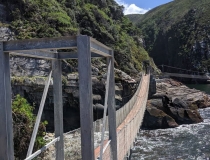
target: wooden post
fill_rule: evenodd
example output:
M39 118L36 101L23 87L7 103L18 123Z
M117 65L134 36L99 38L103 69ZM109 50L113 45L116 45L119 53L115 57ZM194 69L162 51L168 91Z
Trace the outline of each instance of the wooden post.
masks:
M38 112L36 119L36 120L33 131L30 142L27 154L27 157L29 157L32 153L34 146L38 130L41 119L41 118L43 111L45 102L47 95L47 93L49 88L52 72L51 70L50 73L47 80L46 79L44 91L42 97Z
M110 51L110 54L113 56L110 58L111 62L110 75L110 80L108 96L108 111L109 129L109 138L111 141L110 146L111 144L111 149L112 155L111 159L115 160L119 159L117 157L117 140L116 123L116 117L115 100L115 85L114 68L114 52L112 51Z
M54 106L54 120L55 134L55 138L60 137L60 139L57 143L56 141L56 160L64 160L64 150L63 133L63 108L62 91L62 77L61 79L62 73L61 60L52 60L53 78L53 88Z
M5 160L13 160L14 158L14 154L13 133L12 115L11 102L11 89L10 72L9 57L9 53L4 53L3 50L3 42L0 42L0 90L1 88L0 95L0 159Z
M90 38L87 36L78 36L77 39L78 60L79 80L79 87L80 107L80 114L81 134L81 144L82 156L82 160L94 160L94 143L93 122L93 109L92 94L92 90L91 69L91 61L90 42Z
M103 120L103 124L101 136L101 140L100 151L100 160L103 160L103 150L104 140L104 136L106 125L107 116L106 118L107 111L107 107L108 97L109 90L108 92L109 88L110 78L110 75L111 61L109 57L108 60L108 67L107 74L106 89L105 98L104 107Z

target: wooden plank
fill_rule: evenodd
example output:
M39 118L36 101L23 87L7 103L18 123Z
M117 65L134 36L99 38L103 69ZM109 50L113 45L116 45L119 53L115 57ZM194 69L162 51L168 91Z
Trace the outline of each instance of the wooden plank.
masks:
M55 144L56 142L60 140L60 137L58 137L54 139L50 142L44 146L40 149L38 150L34 153L25 159L26 160L30 160L36 157L44 151L48 149L51 145Z
M109 58L108 63L108 69L107 74L106 87L105 100L104 105L103 120L103 124L101 137L101 141L100 154L100 160L103 160L103 146L104 136L106 124L106 122L107 116L106 118L107 110L108 95L109 91L110 77L111 64L111 60Z
M110 51L111 59L110 80L109 90L108 97L108 110L109 128L109 138L111 141L111 147L112 157L111 159L115 160L119 159L117 157L117 140L116 123L116 117L115 100L115 86L114 69L114 52L112 51Z
M58 52L58 59L78 59L78 56L77 52Z
M32 39L22 40L18 40L3 42L3 51L6 52L13 52L18 51L31 50L48 49L62 49L75 48L77 44L76 43L76 37L60 37L58 38L50 38Z
M49 59L55 59L56 57L55 58L55 53L46 52L41 50L32 50L30 51L22 51L14 52L10 52L10 54L14 55L23 56L36 58Z
M108 57L110 56L110 50L112 49L103 44L92 38L91 39L91 45L90 45L92 53L93 52L99 54L103 56Z
M29 51L22 51L14 52L10 52L10 54L15 55L29 57L35 58L50 59L56 59L56 55L54 54L57 52L49 52L42 50L31 50ZM78 56L77 52L58 52L58 59L78 59ZM93 58L97 58L104 57L103 54L97 54L93 52L91 52L91 57Z
M51 71L49 75L47 80L46 81L44 90L41 101L39 108L38 115L37 113L36 121L33 131L29 146L27 154L27 157L29 157L32 153L34 145L38 130L41 119L42 114L45 102L47 95L47 94L49 87L51 79L52 71Z
M54 107L54 115L55 137L60 137L60 141L56 143L56 147L55 145L56 151L56 160L64 160L64 149L63 132L63 108L62 91L62 77L61 79L62 73L61 60L52 60L53 76L53 89Z
M13 160L14 158L13 132L12 118L11 99L11 87L10 74L9 55L8 53L4 53L3 50L3 42L0 42L0 90L1 88L0 95L0 129L0 159L3 160Z
M94 143L93 122L93 112L92 91L91 70L91 61L90 42L90 38L86 36L78 36L77 38L78 58L79 81L79 86L80 106L80 113L81 133L81 144L82 156L82 160L94 160Z
M109 140L104 147L103 152L104 153L109 145L111 141L112 140Z
M107 46L102 43L91 37L90 38L91 44L94 44L103 48L110 51L111 50L113 50L111 48ZM108 51L107 53L109 54Z
M91 58L100 58L105 56L92 52L91 53Z
M91 47L91 52L95 53L96 55L100 55L104 57L109 57L111 56L103 51L92 48Z
M78 55L77 52L58 52L59 56L58 55L58 59L78 59ZM91 52L91 57L94 58L99 58L104 56Z

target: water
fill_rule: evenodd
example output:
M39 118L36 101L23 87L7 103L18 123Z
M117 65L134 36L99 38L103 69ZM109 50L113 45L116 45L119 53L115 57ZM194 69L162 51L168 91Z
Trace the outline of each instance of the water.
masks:
M135 147L132 152L132 156L131 160L210 160L210 107L205 109L200 109L199 111L204 120L204 122L198 124L182 125L176 128L168 129L146 130L141 130L135 143Z
M208 94L210 94L210 84L186 84L186 86L188 86L190 88L195 88L195 89L203 91L207 93Z

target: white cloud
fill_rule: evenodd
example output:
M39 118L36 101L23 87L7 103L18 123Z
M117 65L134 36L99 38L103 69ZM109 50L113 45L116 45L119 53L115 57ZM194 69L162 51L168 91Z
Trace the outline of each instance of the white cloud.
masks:
M149 10L144 9L139 7L134 4L133 4L129 5L129 6L125 8L124 13L125 15L130 14L143 14L147 12Z
M116 0L116 1L119 5L123 5L125 9L124 8L124 13L125 15L130 14L142 14L146 13L149 9L144 9L139 7L134 4L128 4L121 0Z

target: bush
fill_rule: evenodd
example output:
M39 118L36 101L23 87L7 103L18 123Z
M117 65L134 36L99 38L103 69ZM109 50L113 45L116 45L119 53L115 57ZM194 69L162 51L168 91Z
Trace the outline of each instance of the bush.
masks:
M24 159L26 156L34 126L35 122L35 116L33 115L33 111L34 107L29 104L26 99L25 99L19 95L17 95L12 104L13 127L14 139L14 145L15 157L19 159ZM41 123L40 124L39 129L37 134L36 141L34 146L34 150L36 150L46 144L44 140L43 137L45 134L45 127L47 123L45 122Z

